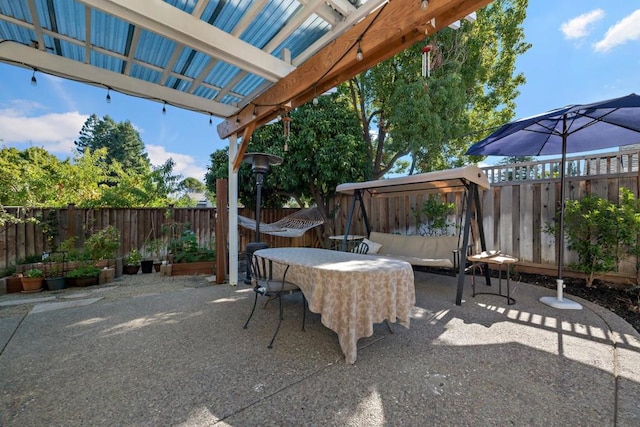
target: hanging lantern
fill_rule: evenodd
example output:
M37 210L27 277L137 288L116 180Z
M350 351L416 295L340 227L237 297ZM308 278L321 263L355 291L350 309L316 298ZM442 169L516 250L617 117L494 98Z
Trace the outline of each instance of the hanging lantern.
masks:
M422 76L426 78L430 77L431 61L431 55L430 53L432 49L431 45L427 45L422 48Z

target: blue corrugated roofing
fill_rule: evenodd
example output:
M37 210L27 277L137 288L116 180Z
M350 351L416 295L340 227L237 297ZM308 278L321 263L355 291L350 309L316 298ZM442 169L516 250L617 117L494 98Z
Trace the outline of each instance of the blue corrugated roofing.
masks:
M110 87L115 90L133 85L117 83L123 78L132 78L159 85L157 94L147 96L170 104L173 98L180 105L198 104L197 99L212 102L199 105L226 105L233 108L219 108L228 115L249 102L256 93L288 74L295 67L282 61L284 48L288 50L292 61L331 30L332 25L346 18L337 11L341 8L331 8L331 1L318 3L301 0L268 0L264 2L249 0L113 0L106 2L95 0L32 0L37 16L33 16L28 2L24 0L1 0L0 5L0 41L12 41L84 66L97 67L107 74L87 70L79 80ZM12 62L53 74L62 73L68 66L37 67L17 57ZM293 29L290 22L296 22L299 13L304 23ZM262 55L256 55L257 49L263 50ZM308 3L314 4L315 9L309 9ZM94 82L87 76L95 76Z

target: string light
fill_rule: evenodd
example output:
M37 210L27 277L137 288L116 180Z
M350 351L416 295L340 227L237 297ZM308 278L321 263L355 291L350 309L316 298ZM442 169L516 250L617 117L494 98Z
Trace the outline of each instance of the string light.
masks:
M211 127L213 123L212 117L212 113L210 113L209 124Z
M317 89L315 85L314 86L314 97L312 102L314 106L317 106L319 102L317 95L316 89Z
M428 2L427 0L423 0L421 3L421 9L424 11L426 11L428 7Z
M256 119L257 115L257 106L254 106L252 114L252 119Z
M363 59L363 53L360 44L360 40L358 40L358 46L356 55L356 59L359 61L362 61Z
M236 116L235 123L237 124L241 123L240 122L239 116Z
M107 103L111 103L110 89L108 86L108 89L106 97L106 101Z
M35 87L36 85L37 87L37 80L35 76L37 69L35 69L34 67L33 72L31 79L31 85Z
M163 105L162 112L163 115L166 115L167 110L166 109L166 101L163 101Z

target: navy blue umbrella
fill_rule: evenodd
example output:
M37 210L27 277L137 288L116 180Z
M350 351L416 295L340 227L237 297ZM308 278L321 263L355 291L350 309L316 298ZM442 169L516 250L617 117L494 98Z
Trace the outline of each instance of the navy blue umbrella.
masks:
M559 235L564 236L564 223L565 174L566 154L631 144L640 143L640 96L633 94L622 97L583 105L571 105L534 116L517 120L504 125L487 137L476 143L467 151L467 155L532 156L562 154L562 165L560 173L561 183L561 205L559 223ZM579 304L563 299L562 294L563 281L562 276L564 245L560 243L558 259L558 293L556 298L540 300L550 305L559 308L582 308Z

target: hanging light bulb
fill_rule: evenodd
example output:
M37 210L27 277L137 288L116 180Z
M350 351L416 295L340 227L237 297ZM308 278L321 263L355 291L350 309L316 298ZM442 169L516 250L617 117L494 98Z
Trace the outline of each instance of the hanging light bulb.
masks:
M37 69L35 69L34 67L33 72L31 79L31 85L35 87L36 85L37 87L37 80L35 76Z
M426 0L422 0L421 5L421 10L426 11L428 7L428 1Z
M312 103L315 107L316 106L320 103L319 102L316 91L316 87L314 84L314 97L312 101Z
M257 106L254 106L252 114L252 119L256 119L257 115Z
M360 45L360 41L358 41L358 46L356 56L356 58L358 61L362 61L363 59L363 53Z
M237 124L241 123L240 122L239 116L236 116L235 123Z
M167 110L166 109L166 101L163 101L163 105L162 112L163 115L166 115Z
M212 113L210 113L209 124L211 127L213 122L212 119Z
M110 90L109 86L108 89L106 97L106 101L107 103L111 103Z

